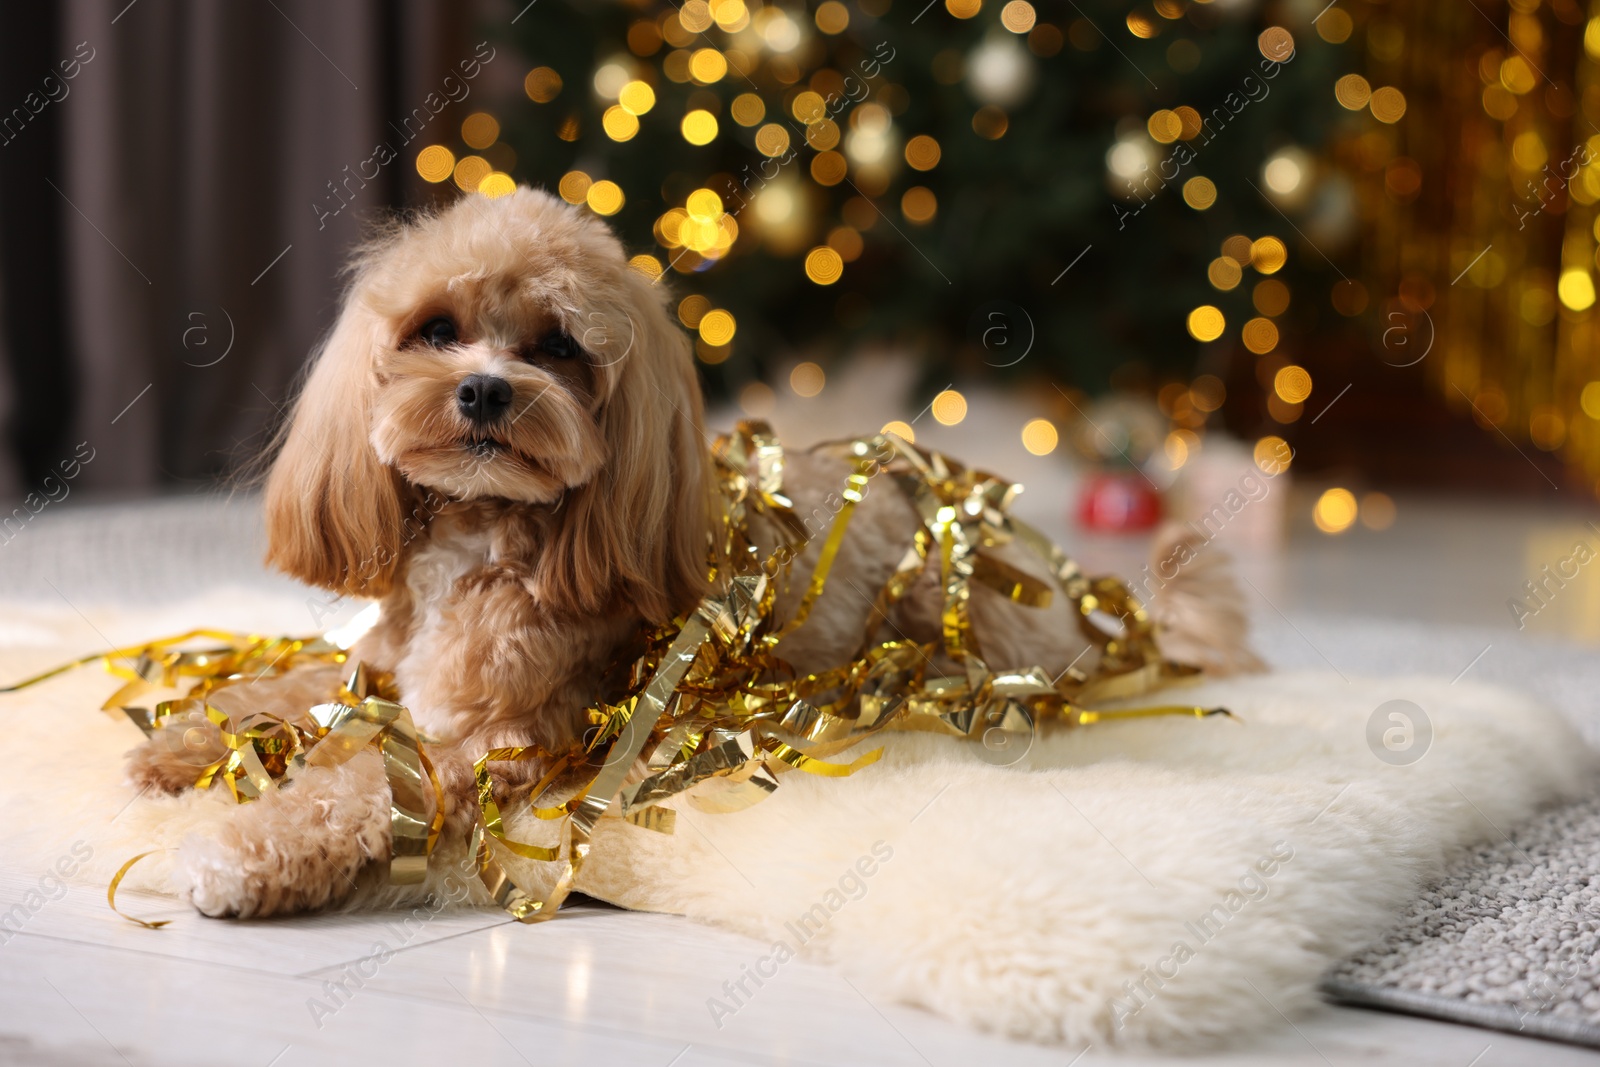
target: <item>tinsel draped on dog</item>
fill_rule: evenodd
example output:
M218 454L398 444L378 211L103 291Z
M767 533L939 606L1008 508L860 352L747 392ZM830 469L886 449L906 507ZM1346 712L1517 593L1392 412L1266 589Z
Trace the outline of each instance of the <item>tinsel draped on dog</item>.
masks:
M353 685L403 704L416 732L313 765L233 811L223 833L185 841L173 870L178 889L206 915L257 916L334 906L355 893L361 869L390 858L401 809L390 744L425 746L429 782L412 782L412 825L431 829L426 842L473 840L480 871L504 845L499 808L532 802L588 829L608 810L636 809L712 778L737 807L795 768L827 772L850 739L893 725L980 736L995 713L1086 722L1085 703L1152 689L1181 661L1217 673L1253 666L1236 591L1208 558L1183 567L1148 613L1116 582L1085 579L1065 556L1004 513L1013 488L887 436L786 453L758 426L708 448L691 346L669 313L667 288L629 266L621 244L598 218L525 187L497 200L475 197L384 231L359 252L340 318L314 361L265 486L270 564L314 586L381 602L381 617L349 653L368 678ZM210 729L236 747L244 719L294 723L293 737L327 735L327 710L352 664L335 657L218 691ZM196 786L196 757L158 727L130 759L132 783L177 792ZM575 878L589 837L575 829L558 850ZM1173 534L1155 549L1162 560L1187 547ZM369 695L343 688L345 711ZM525 897L503 881L495 899Z

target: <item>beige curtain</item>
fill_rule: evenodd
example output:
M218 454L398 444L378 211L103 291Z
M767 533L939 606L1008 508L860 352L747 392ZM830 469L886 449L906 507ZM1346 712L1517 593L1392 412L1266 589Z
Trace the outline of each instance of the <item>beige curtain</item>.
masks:
M62 104L67 304L81 394L73 442L87 441L96 453L78 483L87 488L137 490L164 484L203 484L233 469L260 446L285 404L304 359L336 311L339 269L364 220L422 193L411 166L416 145L367 181L357 175L394 115L406 113L461 52L467 14L446 4L373 0L194 0L73 0L63 13L63 55L89 55ZM441 140L460 116L447 111L434 119Z

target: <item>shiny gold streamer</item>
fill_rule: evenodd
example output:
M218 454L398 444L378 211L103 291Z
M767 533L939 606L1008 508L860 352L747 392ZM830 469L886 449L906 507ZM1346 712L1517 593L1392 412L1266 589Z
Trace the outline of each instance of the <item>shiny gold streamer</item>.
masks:
M170 849L154 849L137 854L125 862L112 877L107 887L107 899L109 907L118 915L124 919L149 929L159 929L169 924L172 920L146 920L127 914L117 907L115 897L121 883L133 866L145 858Z
M518 843L506 835L486 765L494 760L535 758L560 770L576 760L529 747L491 751L475 766L482 819L472 841L481 876L495 899L523 922L548 920L580 880L598 820L609 813L665 833L673 828L639 818L679 795L704 812L737 811L771 795L784 771L844 777L878 761L881 747L843 763L831 758L891 726L980 739L992 729L1024 734L1046 717L1078 725L1130 717L1225 715L1223 709L1176 705L1097 712L1086 703L1131 696L1197 672L1160 658L1150 617L1128 588L1113 578L1087 578L1059 548L1006 512L1020 488L883 435L838 444L853 460L840 509L826 533L802 598L791 619L777 625L772 614L777 586L805 545L805 531L783 491L783 454L768 426L745 422L713 447L725 506L715 541L725 561L720 594L709 595L681 625L654 635L656 648L634 664L634 677L649 679L622 704L594 709L598 729L590 754L608 745L602 771L562 806L533 809L542 818L568 817L556 845ZM876 598L864 645L852 663L798 678L779 656L782 639L800 627L823 592L834 560L871 479L886 470L914 504L923 523L896 572ZM1045 607L1059 591L1077 604L1081 633L1100 649L1098 663L1051 680L1041 668L995 673L983 662L967 608L974 581L1022 605ZM944 600L942 652L964 665L963 676L928 678L923 674L936 648L902 640L873 643L873 635L925 565L936 545ZM495 858L499 847L528 859L561 863L554 890L541 900ZM1055 579L1056 589L985 552L1015 539L1039 557ZM773 554L761 559L750 525L760 515L788 538ZM644 757L650 775L624 787L626 773ZM554 771L532 792L535 805Z
M723 509L711 539L714 593L678 622L647 635L648 651L630 666L635 683L623 700L591 709L589 743L556 754L534 746L493 748L473 765L479 814L467 845L490 897L521 922L549 920L580 883L601 818L614 818L650 832L673 833L677 813L663 804L680 796L701 812L740 811L772 794L786 772L845 778L880 760L883 748L845 755L887 729L923 730L981 741L993 731L1023 736L1051 719L1069 726L1132 718L1226 714L1223 709L1178 705L1097 711L1092 704L1137 695L1198 672L1160 657L1152 619L1126 585L1110 577L1088 578L1056 545L1007 512L1020 487L883 434L829 445L850 458L851 470L797 610L781 625L773 616L777 593L806 544L807 532L783 490L784 453L768 426L748 421L712 446ZM371 746L380 750L391 795L391 884L423 883L443 822L443 793L420 734L389 679L348 658L354 629L311 638L266 637L202 630L74 661L3 690L12 692L98 660L126 683L105 706L120 709L149 736L169 726L175 715L201 714L218 729L225 753L198 773L195 788L225 787L241 804L256 799L310 767L335 767ZM801 676L781 658L782 640L801 626L827 588L831 567L873 478L885 476L913 505L922 522L895 572L877 593L861 647L848 664ZM1094 662L1053 679L1040 667L995 672L986 665L968 607L975 582L1023 606L1044 607L1060 594L1076 606L1080 631L1099 652ZM219 688L307 666L345 666L347 679L334 699L291 721L260 713L236 722L206 699ZM532 816L559 824L554 845L514 841L495 795L491 763L535 760L543 773L528 797ZM876 633L924 567L937 565L943 600L941 641L877 640ZM551 890L541 897L501 861L504 854L560 865ZM1053 587L989 553L1015 540L1048 568ZM546 797L574 768L599 763L599 770L562 800ZM129 703L157 687L185 685L188 692L147 709ZM763 557L754 525L759 518L783 543ZM938 653L960 666L959 675L929 676L928 668ZM147 853L130 860L112 881L108 900L130 867ZM429 817L425 780L435 797ZM642 760L645 775L627 783Z

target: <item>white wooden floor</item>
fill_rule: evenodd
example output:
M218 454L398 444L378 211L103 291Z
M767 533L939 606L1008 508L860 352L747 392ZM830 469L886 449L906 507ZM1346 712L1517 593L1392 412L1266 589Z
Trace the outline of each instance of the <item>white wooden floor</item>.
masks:
M0 945L0 1061L9 1064L226 1064L244 1067L360 1063L514 1065L849 1064L921 1065L1212 1064L1427 1064L1442 1067L1600 1063L1600 1055L1550 1043L1379 1013L1328 1007L1225 1052L1185 1059L1032 1046L989 1038L914 1010L870 1002L853 985L827 969L791 962L719 1029L705 1002L760 952L753 941L672 918L586 907L555 922L528 928L490 914L440 916L407 931L391 916L329 917L245 923L205 920L158 897L127 894L118 900L137 915L174 920L158 933L135 927L107 911L102 893L79 886L39 911L21 932ZM0 899L15 899L38 879L12 870L0 878Z

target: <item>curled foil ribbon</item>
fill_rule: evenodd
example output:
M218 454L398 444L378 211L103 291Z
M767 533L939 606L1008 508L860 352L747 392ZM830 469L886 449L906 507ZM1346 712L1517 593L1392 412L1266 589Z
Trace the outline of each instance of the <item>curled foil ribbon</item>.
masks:
M1051 720L1070 726L1157 715L1209 716L1227 711L1181 704L1098 711L1089 705L1145 693L1199 671L1161 658L1151 617L1126 585L1113 577L1087 577L1061 549L1008 511L1021 487L884 434L831 444L851 467L803 594L787 620L774 619L776 599L809 537L783 487L784 451L768 425L744 421L711 446L722 506L712 534L712 589L693 612L648 635L647 651L633 663L625 698L590 709L586 740L561 753L530 746L491 749L474 763L478 812L467 849L491 898L522 922L549 920L579 884L600 818L615 817L652 832L673 833L676 811L660 805L679 796L699 811L738 811L772 795L785 773L845 777L879 760L881 746L846 761L839 756L888 729L921 730L974 740L1028 733ZM376 617L375 607L344 631L313 638L264 637L203 630L74 661L0 692L19 689L97 660L127 682L108 702L150 735L182 713L200 712L219 729L225 752L198 773L195 788L224 787L242 804L291 782L307 766L335 766L371 745L380 749L391 794L391 884L423 882L443 821L443 797L422 738L387 678L350 659L346 650ZM910 501L921 522L895 571L877 593L856 655L833 669L801 676L781 658L782 642L809 618L871 479L886 475ZM1042 667L996 671L987 666L969 608L974 585L985 586L1021 606L1044 607L1059 594L1075 605L1080 633L1099 652L1095 662L1052 679ZM292 721L258 713L236 722L205 699L220 687L314 665L341 665L349 672L337 698ZM491 763L536 760L544 774L528 796L534 817L560 824L553 846L511 839L494 793ZM940 641L880 640L878 634L899 601L928 566L936 566L943 600ZM505 854L560 865L551 890L543 895L520 882L501 857ZM987 551L1015 541L1041 560L1053 580L1047 583ZM186 695L145 710L127 703L159 685L175 686L193 678ZM930 676L934 656L941 654L960 674ZM779 546L764 556L758 544L775 536ZM179 648L201 639L216 645L197 651ZM573 788L570 780L599 765L587 781ZM560 782L564 800L545 801ZM424 782L435 792L429 817Z

